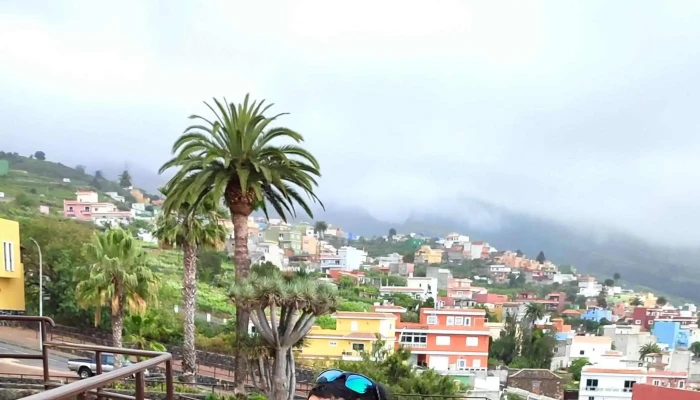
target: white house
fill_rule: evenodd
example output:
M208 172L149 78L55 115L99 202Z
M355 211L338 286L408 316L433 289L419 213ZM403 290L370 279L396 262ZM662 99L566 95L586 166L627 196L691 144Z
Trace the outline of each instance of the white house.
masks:
M492 273L509 273L511 272L511 268L504 265L490 265L489 268L489 272Z
M597 297L602 290L602 285L593 279L588 280L579 282L579 291L577 295L587 297Z
M284 252L280 248L278 244L274 242L269 242L265 241L257 244L257 250L263 253L263 259L260 260L260 262L269 262L281 269L284 267Z
M384 256L378 257L376 263L381 267L388 267L392 264L398 264L403 262L403 257L399 254L397 253L393 253L386 256Z
M572 361L576 359L585 358L592 364L596 364L600 361L600 357L606 352L610 351L612 347L612 338L603 336L602 337L596 336L574 336L571 343L569 358Z
M125 202L125 197L120 195L116 192L105 192L105 194L111 198L116 201L123 202Z
M579 399L632 399L632 387L637 383L645 383L646 377L644 368L603 368L595 366L587 366L582 369L579 391Z
M359 270L361 265L366 261L367 254L363 251L349 246L343 246L337 250L336 254L322 254L320 258L320 264L321 272L327 273L330 269L337 269L347 271Z
M409 288L417 289L422 289L422 293L420 295L422 302L429 298L433 298L436 303L438 299L438 279L434 277L410 277L406 279L408 289Z

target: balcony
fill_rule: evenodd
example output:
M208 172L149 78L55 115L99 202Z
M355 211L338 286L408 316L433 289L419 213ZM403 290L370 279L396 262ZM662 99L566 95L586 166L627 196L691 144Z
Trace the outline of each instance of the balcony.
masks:
M400 345L407 348L427 348L427 343L423 343L407 342L400 342Z

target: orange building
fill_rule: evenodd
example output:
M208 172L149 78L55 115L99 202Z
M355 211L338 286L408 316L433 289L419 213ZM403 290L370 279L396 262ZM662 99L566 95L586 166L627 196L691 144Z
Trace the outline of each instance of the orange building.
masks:
M432 368L438 371L451 371L481 369L486 370L488 362L489 340L489 328L485 326L486 310L465 308L442 308L438 309L422 308L420 312L420 323L410 323L398 322L396 331L397 339L397 344L405 347L411 351L412 356L409 362L418 365Z

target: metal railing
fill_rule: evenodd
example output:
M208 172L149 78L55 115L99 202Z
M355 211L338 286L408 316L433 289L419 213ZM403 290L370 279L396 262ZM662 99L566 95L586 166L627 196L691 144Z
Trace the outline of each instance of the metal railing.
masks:
M174 400L174 392L172 355L167 353L82 344L66 343L47 341L46 325L55 326L54 321L48 317L26 316L0 316L0 321L29 322L39 322L42 341L41 355L35 354L0 354L0 359L6 358L42 360L44 392L29 396L24 398L30 400L56 400L76 397L79 400L91 399L145 400L145 370L166 363L165 374L166 400ZM67 384L51 383L50 378L48 351L49 347L62 348L94 352L95 358L96 375L86 379ZM116 369L107 373L103 373L102 358L103 353L139 357L148 357L149 359ZM135 375L135 396L131 396L104 390L104 387L111 383Z

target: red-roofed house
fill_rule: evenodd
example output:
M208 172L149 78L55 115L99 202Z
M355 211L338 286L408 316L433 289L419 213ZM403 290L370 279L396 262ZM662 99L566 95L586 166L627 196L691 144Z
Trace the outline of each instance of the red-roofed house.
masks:
M509 301L509 300L507 295L487 293L478 293L473 295L473 299L476 304L480 304L485 306L490 309L493 309L496 305L500 305Z

